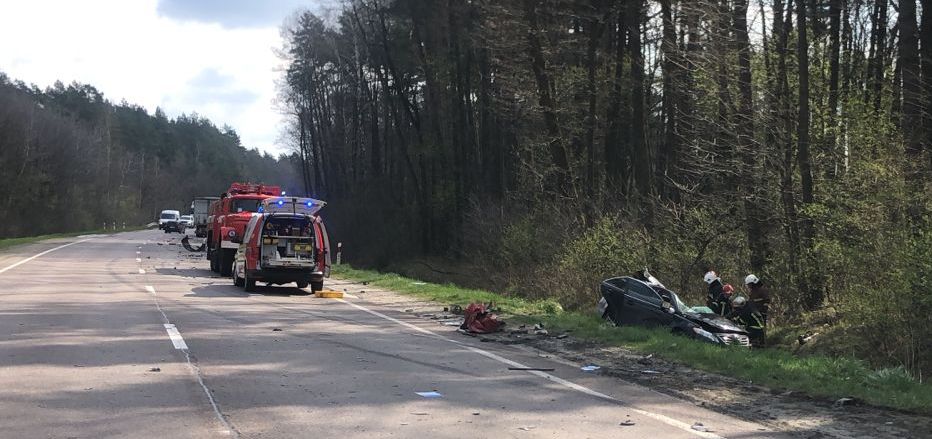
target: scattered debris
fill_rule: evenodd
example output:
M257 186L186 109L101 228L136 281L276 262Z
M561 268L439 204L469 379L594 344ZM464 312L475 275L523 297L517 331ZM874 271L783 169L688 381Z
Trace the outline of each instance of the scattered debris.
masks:
M182 244L185 249L191 252L202 252L206 250L206 245L207 241L205 240L200 246L196 248L190 245L189 238L186 234L181 241Z
M411 412L412 415L419 416L426 416L430 414L427 412Z
M624 421L623 421L618 425L625 426L631 426L635 425L635 423L629 419Z
M426 283L424 282L412 282L412 285L418 285L418 286L422 285L426 285Z
M280 328L273 328L272 331L275 332L280 332L283 330Z
M517 371L553 371L556 369L552 368L530 367L509 367L508 370Z
M586 372L590 372L595 371L601 369L601 367L596 365L586 365L581 367L581 370Z
M456 315L462 315L465 313L464 312L463 308L459 305L454 304L449 307L449 312ZM446 307L443 311L447 311Z
M536 428L535 426L526 426L524 427L520 427L517 429L524 431L530 431Z
M158 367L153 367L149 369L149 372L159 372L162 370Z
M561 334L556 336L557 339L564 339L570 336L567 334Z
M473 412L472 415L475 416L479 416L480 414L480 412Z
M425 398L442 398L442 394L436 391L427 391L425 392L415 392L416 394Z
M711 432L712 430L705 426L700 422L696 422L690 427L694 430L702 432Z
M641 373L648 374L662 374L662 372L654 370L642 370Z
M840 407L844 406L851 405L855 402L855 398L850 398L844 397L835 401L833 405L836 407Z
M480 303L472 303L465 309L465 319L460 328L472 333L476 333L480 334L491 333L499 331L505 322L499 319L497 315L491 312L492 306L492 302L487 305Z
M410 313L414 311L413 309L409 308L404 310L405 313Z

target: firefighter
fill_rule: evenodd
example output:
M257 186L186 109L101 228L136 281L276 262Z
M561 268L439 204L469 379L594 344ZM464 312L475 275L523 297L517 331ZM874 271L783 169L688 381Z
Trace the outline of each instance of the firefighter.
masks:
M733 310L727 317L734 322L744 327L748 333L751 346L757 348L761 348L765 346L765 325L764 320L755 302L742 296L736 296L732 302Z
M753 274L748 274L745 279L745 284L749 291L750 300L754 302L758 311L762 314L765 330L767 325L770 300L770 292L759 278Z
M722 282L718 275L713 271L708 271L704 276L704 280L708 287L707 306L716 314L720 316L725 316L729 314L731 310L731 305L724 291L724 287Z

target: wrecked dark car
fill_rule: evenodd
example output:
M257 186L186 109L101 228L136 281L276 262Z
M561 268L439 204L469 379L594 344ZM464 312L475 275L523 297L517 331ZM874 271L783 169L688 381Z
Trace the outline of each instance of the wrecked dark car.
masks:
M648 275L646 281L626 276L607 279L601 283L600 290L603 297L600 301L598 311L603 318L619 326L669 327L675 333L713 344L728 345L750 346L748 334L744 329L729 320L712 313L699 312L683 303L677 295Z

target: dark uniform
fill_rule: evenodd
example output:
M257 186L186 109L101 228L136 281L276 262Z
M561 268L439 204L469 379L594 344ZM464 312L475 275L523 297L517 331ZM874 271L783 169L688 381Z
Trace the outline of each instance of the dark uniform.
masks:
M771 300L769 290L761 283L749 285L750 293L750 301L754 303L761 314L763 319L763 323L765 328L768 320L769 305Z
M752 299L743 306L735 308L727 317L736 323L745 327L749 335L750 342L753 347L765 347L765 329L766 325L765 320L760 310L755 302Z
M715 279L708 287L707 306L716 314L720 316L727 316L731 311L731 303L728 297L724 294L723 285L720 279Z

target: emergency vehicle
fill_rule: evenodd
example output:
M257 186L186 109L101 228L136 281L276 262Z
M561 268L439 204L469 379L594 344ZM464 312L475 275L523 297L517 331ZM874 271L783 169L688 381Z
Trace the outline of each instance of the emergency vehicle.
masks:
M234 256L243 238L246 225L254 213L258 212L261 202L265 199L282 195L281 187L249 183L232 183L228 191L222 194L219 200L214 201L210 205L206 232L207 236L207 257L210 263L211 270L225 276L230 276Z
M317 212L327 203L311 198L285 197L272 197L261 201L258 212L252 215L245 228L244 238L237 251L233 263L232 274L235 285L244 287L246 291L254 291L257 282L278 285L295 282L300 289L310 286L313 292L322 291L324 278L330 276L329 238L324 223Z

